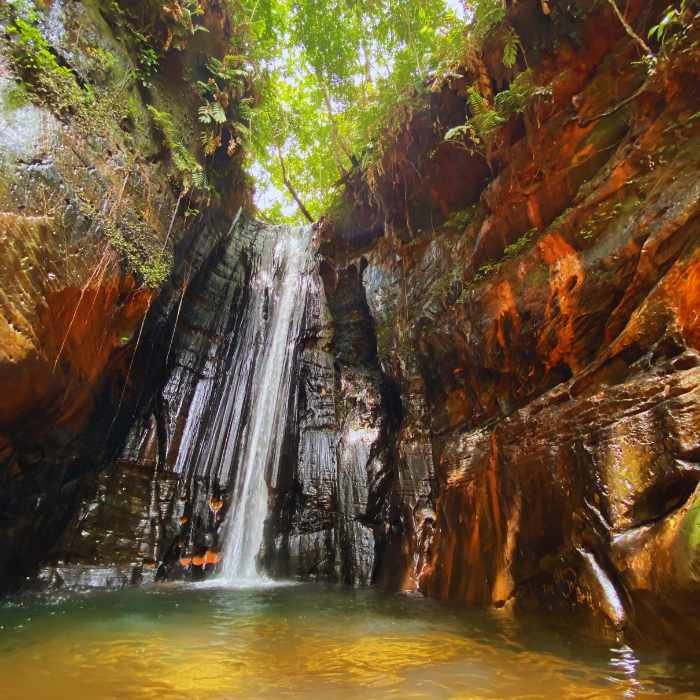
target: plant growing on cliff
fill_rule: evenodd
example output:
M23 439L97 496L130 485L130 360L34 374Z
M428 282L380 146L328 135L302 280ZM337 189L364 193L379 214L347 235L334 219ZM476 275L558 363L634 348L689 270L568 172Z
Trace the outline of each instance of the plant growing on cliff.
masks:
M172 271L172 254L165 248L159 248L154 236L154 232L146 228L128 231L128 237L117 225L109 224L105 226L105 237L113 248L124 257L128 265L141 279L144 286L153 289L159 289Z
M60 114L64 114L81 111L93 98L90 89L82 89L71 69L59 62L59 58L43 35L38 25L39 16L32 3L9 3L3 10L3 19L6 23L6 35L9 42L11 59L15 70L26 86L29 92L39 98L46 101Z
M111 22L132 35L137 44L151 46L157 54L165 53L171 49L184 50L193 36L200 32L207 32L207 29L201 22L206 10L206 0L145 0L138 2L127 0L112 0L106 2L103 10Z
M164 145L170 153L173 164L179 173L181 178L180 185L183 191L188 191L193 188L204 190L208 189L207 177L203 167L192 153L184 145L175 125L172 116L167 112L158 110L150 104L148 110L155 125L162 137Z
M518 52L522 50L521 40L513 28L509 28L505 37L502 57L502 61L505 67L512 68L515 66L517 60Z
M108 252L110 248L118 254L126 268L146 287L153 289L160 288L171 272L173 263L173 253L162 243L159 236L145 222L137 220L130 216L117 217L99 210L90 202L80 198L76 203L82 216L91 221L94 228L100 232L109 245L104 249L101 265L93 271L92 279L96 279L102 274L110 259Z
M693 12L698 10L698 2L695 0L682 0L678 8L670 4L665 10L658 23L652 26L648 33L649 39L654 40L662 47L663 47L667 39L673 35L679 30L684 27L692 16Z
M533 98L549 96L551 92L550 88L543 86L538 86L533 82L532 72L528 69L517 75L508 88L496 94L492 104L473 86L469 87L467 93L468 110L470 114L465 123L447 131L444 138L448 140L460 138L466 135L471 136L474 141L481 143L488 148L494 133L514 115L524 113Z
M159 58L157 52L148 42L147 38L142 34L138 32L134 32L134 36L138 43L138 62L137 77L142 86L146 88L153 88L153 79L159 67Z
M198 111L199 120L204 126L201 136L202 147L206 156L211 156L227 141L226 152L231 157L240 146L244 145L250 134L250 122L252 115L252 97L246 96L249 71L244 65L243 57L233 54L228 54L220 60L212 56L206 64L207 80L197 80L196 85L203 102Z

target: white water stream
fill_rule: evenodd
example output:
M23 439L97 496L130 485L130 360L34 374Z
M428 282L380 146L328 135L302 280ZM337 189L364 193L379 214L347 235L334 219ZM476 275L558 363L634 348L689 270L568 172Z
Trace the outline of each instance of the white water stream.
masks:
M235 480L223 543L223 571L219 582L232 586L260 582L256 561L261 547L268 506L267 474L276 476L281 456L290 401L294 387L294 352L300 334L309 282L308 269L310 262L310 227L276 227L265 228L261 254L250 281L250 297L231 366L229 389L220 407L215 421L217 451L221 458L235 461Z

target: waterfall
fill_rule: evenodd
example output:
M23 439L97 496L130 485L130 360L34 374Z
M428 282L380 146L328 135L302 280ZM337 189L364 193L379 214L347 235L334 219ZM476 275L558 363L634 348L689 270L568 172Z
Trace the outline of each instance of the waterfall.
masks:
M236 476L228 497L230 501L222 535L223 583L230 584L259 580L256 560L261 547L268 504L267 478L276 479L286 430L289 407L295 394L294 357L302 327L309 285L311 227L257 226L250 262L251 270L235 329L230 332L230 343L219 364L212 383L219 387L214 393L210 383L203 382L197 403L201 405L192 418L204 432L196 442L198 446L192 454L194 472L216 475L222 484L227 483L231 474ZM229 323L230 309L222 308L220 314ZM208 405L208 420L203 422L202 406Z
M304 315L308 276L310 229L306 227L267 227L259 268L250 281L252 296L245 334L239 341L239 361L245 369L254 364L249 395L250 404L239 457L224 541L224 561L223 578L229 582L257 578L256 559L262 543L264 522L267 514L268 495L265 477L267 471L276 472L280 459L293 383L294 354ZM240 402L241 396L230 396L231 402ZM254 345L245 347L252 340Z

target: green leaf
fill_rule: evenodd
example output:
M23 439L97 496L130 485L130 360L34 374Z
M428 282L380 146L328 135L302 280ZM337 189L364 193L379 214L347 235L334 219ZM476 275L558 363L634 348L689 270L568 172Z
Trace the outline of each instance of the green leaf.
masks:
M468 133L468 128L466 124L463 124L456 127L451 128L446 132L444 136L444 140L447 141L455 139L460 138Z
M514 67L517 60L518 51L521 46L520 40L515 31L511 29L507 35L503 50L503 56L502 60L505 67L510 68Z

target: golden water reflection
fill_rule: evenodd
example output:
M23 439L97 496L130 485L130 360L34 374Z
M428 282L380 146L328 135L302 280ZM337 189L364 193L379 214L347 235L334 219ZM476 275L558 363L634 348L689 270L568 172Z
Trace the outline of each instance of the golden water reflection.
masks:
M699 697L693 668L654 658L641 662L629 647L610 650L577 637L576 630L522 637L522 631L482 612L465 619L429 601L404 599L365 592L301 586L261 591L202 591L190 589L73 596L60 601L30 601L0 609L0 670L3 680L2 699L29 698L151 699L308 698L315 700L378 698L471 700L477 698L592 698Z

